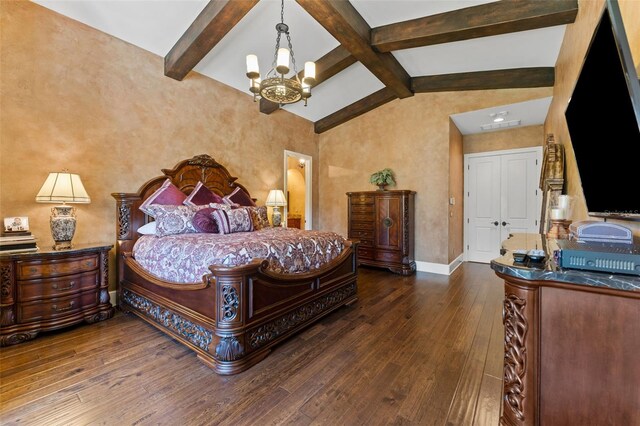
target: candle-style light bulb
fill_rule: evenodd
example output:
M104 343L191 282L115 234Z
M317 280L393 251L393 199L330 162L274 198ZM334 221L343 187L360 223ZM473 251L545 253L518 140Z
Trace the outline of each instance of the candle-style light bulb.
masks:
M247 74L246 72L247 77L251 79L255 79L260 77L259 70L258 60L257 56L253 54L250 54L246 56Z
M281 74L287 74L289 71L289 59L290 53L288 49L284 48L279 48L277 52L277 62L276 71Z
M315 83L316 75L316 70L315 63L310 61L306 62L305 62L303 82L309 84L307 85L312 85Z

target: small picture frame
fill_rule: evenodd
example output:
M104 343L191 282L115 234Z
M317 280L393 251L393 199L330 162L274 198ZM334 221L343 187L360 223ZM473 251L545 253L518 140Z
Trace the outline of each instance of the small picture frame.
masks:
M4 217L4 232L22 232L29 231L29 222L28 217Z

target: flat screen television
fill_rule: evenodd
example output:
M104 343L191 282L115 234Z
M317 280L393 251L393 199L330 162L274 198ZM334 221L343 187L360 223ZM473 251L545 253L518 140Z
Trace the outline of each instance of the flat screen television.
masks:
M586 203L589 215L594 216L636 220L640 219L640 85L631 54L617 1L608 0L599 23L594 33L565 114Z

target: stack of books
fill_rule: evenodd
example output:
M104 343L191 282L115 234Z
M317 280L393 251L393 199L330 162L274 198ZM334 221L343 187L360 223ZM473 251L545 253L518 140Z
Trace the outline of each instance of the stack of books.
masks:
M33 237L29 231L5 231L0 234L0 254L23 253L34 252L38 250L35 237Z

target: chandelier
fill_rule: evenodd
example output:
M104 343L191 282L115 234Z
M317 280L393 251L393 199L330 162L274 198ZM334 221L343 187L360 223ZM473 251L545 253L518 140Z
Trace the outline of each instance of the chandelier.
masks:
M261 81L257 55L251 54L246 56L247 71L246 75L251 81L249 90L254 95L254 102L260 97L279 104L289 104L304 100L306 106L307 100L311 95L311 87L315 82L315 62L306 62L304 68L304 79L299 79L288 25L284 23L284 0L281 2L281 22L276 25L277 34L274 57L271 69ZM280 46L282 33L287 37L288 49ZM289 63L291 59L294 74L291 78L285 77L290 71Z

